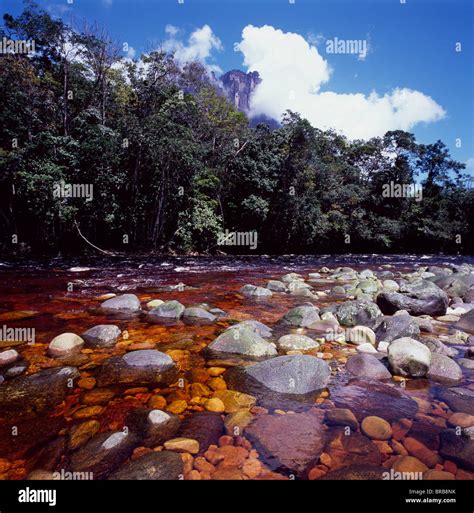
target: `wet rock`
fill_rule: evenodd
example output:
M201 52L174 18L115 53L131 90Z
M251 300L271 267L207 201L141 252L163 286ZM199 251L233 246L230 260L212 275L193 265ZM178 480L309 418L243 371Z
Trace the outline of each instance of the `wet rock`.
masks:
M474 391L467 388L459 387L449 388L439 387L436 392L437 396L443 401L447 403L450 408L455 412L461 412L474 415Z
M219 390L214 393L214 397L219 398L223 402L226 413L231 413L243 409L249 409L253 407L256 403L256 398L250 395L242 393L237 391L231 390Z
M184 310L183 315L183 320L188 324L212 324L217 318L216 316L202 308L196 307L189 307Z
M101 304L101 308L106 311L113 312L127 311L128 312L139 312L141 308L140 302L137 296L133 294L123 294L112 298L105 301Z
M156 409L137 408L131 411L127 417L126 424L133 432L137 434L141 444L146 447L154 447L160 445L165 441L173 437L179 428L180 424L180 420L178 416L171 413Z
M383 419L379 417L375 416L369 416L364 418L361 424L361 430L365 435L374 440L387 440L391 438L392 434L392 429L390 423Z
M432 354L439 354L450 357L454 357L457 353L456 349L453 348L446 345L438 339L431 337L422 337L419 341L423 344L428 347Z
M380 292L377 296L376 300L378 305L384 314L392 315L398 310L405 310L411 315L416 316L426 314L433 316L444 315L447 309L449 300L447 294L432 282L425 280L420 280L413 283L402 284L400 288L400 292Z
M82 334L82 336L88 345L94 347L113 347L118 339L121 335L121 331L119 327L115 325L96 325L88 330Z
M229 353L238 354L255 357L273 356L278 354L274 344L266 341L256 333L245 327L241 327L243 328L227 330L216 338L208 347L209 350L221 353Z
M394 472L403 473L423 473L427 471L428 467L422 462L418 458L411 456L402 456L393 463L392 468ZM413 478L416 479L416 477Z
M212 397L205 402L204 406L208 411L215 412L223 413L225 410L225 406L222 400L217 397Z
M182 316L186 308L178 301L173 300L171 301L167 301L162 304L156 308L154 308L148 312L148 319L153 322L160 323L172 323L178 321Z
M378 466L372 465L357 464L341 468L330 472L321 478L323 480L373 480L382 480L384 477L384 469Z
M227 415L224 421L225 428L228 435L233 436L242 436L245 429L252 421L254 417L248 410L239 410Z
M229 327L226 331L237 329L237 330L246 329L258 334L261 338L268 338L272 336L272 329L260 322L255 320L246 320L239 323L233 325Z
M164 301L159 299L155 299L150 301L146 304L146 305L149 310L151 310L160 306L164 303Z
M155 385L162 384L168 385L174 381L176 377L176 368L174 362L168 355L156 350L137 350L124 354L126 355L111 358L105 361L100 370L97 380L100 387L112 384L118 384L123 383L141 385L151 384Z
M281 281L283 281L285 283L290 283L296 281L304 281L304 278L300 274L291 272L293 273L288 273L283 276L282 275Z
M377 351L373 345L369 343L364 343L357 346L357 351L361 353L370 353L375 354L378 352Z
M334 469L350 465L361 464L380 465L382 460L381 453L375 444L373 444L369 438L357 432L353 431L349 436L343 427L332 427L328 433L327 438L327 442L324 450L331 458L333 470Z
M440 454L446 459L453 461L463 468L470 470L474 470L474 437L467 436L464 434L457 434L456 429L447 429L440 434Z
M258 298L263 297L268 297L272 296L272 291L267 288L260 287L248 284L247 284L240 289L240 293L248 297L254 297Z
M84 344L84 340L76 334L72 333L63 333L63 334L56 336L50 343L48 347L48 354L53 357L62 357L67 356L78 353L82 348Z
M184 467L182 459L178 453L169 451L162 451L158 452L151 452L139 458L124 465L109 476L108 480L179 480L184 473Z
M80 375L76 368L69 367L47 369L28 376L16 378L0 387L0 416L7 418L18 415L40 413L52 408L63 401L67 394L72 393L74 386L74 381L78 379Z
M373 330L366 326L356 326L347 330L347 334L346 336L348 341L357 345L368 343L375 346L376 340L376 336Z
M165 449L171 451L189 453L194 455L199 453L199 443L197 440L190 438L181 437L177 438L174 438L167 441L164 444Z
M104 478L120 466L131 454L134 448L137 444L137 438L131 433L125 433L121 431L108 431L95 436L84 446L72 454L67 470L71 472L87 472L92 473L93 480L99 480Z
M338 426L349 427L353 431L357 431L359 425L357 420L355 416L351 410L343 408L332 408L334 409L327 410L325 418L326 423L331 426Z
M474 360L473 360L466 358L460 358L458 361L461 366L465 368L470 370L474 370Z
M442 471L432 469L427 471L423 474L423 480L432 480L441 481L450 480L454 480L456 479L454 475L450 472Z
M26 363L21 363L21 364L13 366L9 368L5 371L5 378L10 379L12 379L21 375L28 369L28 364Z
M350 409L356 416L359 420L372 415L381 417L391 422L403 418L411 419L415 416L418 410L417 403L413 400L405 393L399 389L379 381L361 380L354 380L346 385L338 385L330 388L330 395L331 399L337 407Z
M391 342L399 338L408 337L416 339L420 336L420 330L419 326L416 322L410 315L406 314L407 315L385 316L379 318L373 328L378 341L382 341Z
M461 380L463 375L460 366L453 360L447 356L437 353L432 353L430 366L427 375L428 379L449 385L455 384Z
M0 367L4 367L10 365L18 360L20 357L19 353L15 350L14 349L10 349L5 351L0 352Z
M460 319L455 326L456 328L471 334L474 334L474 309L472 309L466 313L462 315Z
M341 325L350 327L358 325L372 325L374 321L377 317L381 316L381 312L379 308L376 304L369 301L361 300L355 300L351 301L347 301L338 307L335 315Z
M307 336L301 335L291 334L281 336L277 344L280 349L287 350L304 350L319 349L319 343Z
M440 459L437 453L427 447L421 442L415 438L407 437L403 440L403 444L409 454L417 458L428 467L433 468L438 462L439 464Z
M224 424L220 414L209 412L198 412L189 417L185 418L182 422L176 436L187 438L193 438L199 442L199 454L201 454L207 450L210 445L217 445L219 439L224 432Z
M70 450L74 450L84 445L95 435L96 435L100 428L100 423L96 420L89 420L79 424L72 427L69 432L68 435L67 445Z
M285 314L281 320L283 324L296 327L306 327L320 320L319 314L319 310L311 304L307 304L299 306L292 309Z
M390 367L393 373L398 375L410 377L421 377L425 376L429 369L431 361L431 353L427 347L414 339L407 337L403 337L392 342L388 348L388 359Z
M383 281L383 288L385 291L389 291L394 292L398 291L400 287L399 286L397 282L393 280L388 279Z
M267 289L277 292L286 292L287 289L285 284L283 282L275 280L269 280L267 283Z
M336 319L328 319L324 320L321 320L307 326L307 329L311 330L311 335L318 336L322 336L328 340L332 340L339 334L343 332L343 330Z
M467 414L458 412L459 413L454 413L449 417L447 421L450 426L454 427L458 427L465 428L474 426L474 415Z
M298 414L284 415L259 415L246 429L246 435L255 445L267 466L272 470L292 473L302 477L309 469L312 463L317 460L323 449L325 441L325 432L320 416L312 412Z
M368 354L359 354L350 357L346 364L346 370L355 376L371 380L381 380L390 379L392 376L388 370L375 356Z
M312 286L309 284L302 281L295 281L288 284L288 289L290 293L296 293L301 292L307 290L311 290Z

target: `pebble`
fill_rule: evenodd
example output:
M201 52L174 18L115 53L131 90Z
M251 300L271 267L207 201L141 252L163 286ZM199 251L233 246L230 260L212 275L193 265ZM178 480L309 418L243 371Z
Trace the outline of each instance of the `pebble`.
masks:
M312 468L308 475L308 479L310 480L314 480L318 479L326 474L327 472L321 469L317 468Z
M225 368L221 367L211 367L207 369L210 376L215 377L222 375L226 370Z
M238 411L231 413L227 415L224 421L225 428L227 434L233 436L237 436L241 435L244 431L245 427L247 427L253 419L253 414L246 410L238 410Z
M390 423L383 419L379 417L375 416L368 416L363 419L361 426L361 431L367 436L372 439L377 440L388 440L392 435L392 429Z
M92 377L86 377L79 380L78 383L79 388L87 390L90 390L94 388L96 384L96 379Z
M261 462L257 459L248 459L243 463L242 467L242 471L248 478L252 479L257 478L260 474L263 468Z
M222 390L226 390L227 386L224 380L220 377L216 377L209 379L209 380L207 384L211 389L215 391Z
M86 406L79 409L73 414L73 418L78 419L87 418L99 415L103 412L104 408L100 406Z
M169 411L172 413L176 414L180 414L184 412L188 406L186 401L184 400L174 400L176 401L172 401L166 408L168 412Z
M406 437L403 441L403 445L407 450L409 454L415 457L425 464L428 467L432 468L437 464L439 460L439 456L435 452L431 450L418 440L414 438L410 437Z
M459 412L451 414L447 420L447 421L450 426L457 427L465 428L474 426L474 416L466 413Z
M19 353L14 349L9 349L0 353L0 367L2 367L10 364L15 362L19 357Z
M159 395L154 395L150 397L148 401L148 405L151 409L155 409L162 410L166 408L167 402L165 398L163 396Z
M445 471L435 470L427 470L423 475L423 479L426 480L443 480L441 481L450 480L455 480L455 475Z
M186 452L192 454L197 454L199 451L199 441L189 438L175 438L165 442L164 445L165 449L178 452Z
M215 470L215 466L210 463L203 457L197 457L194 461L194 468L197 470L201 472L207 472L211 473Z
M396 460L393 464L391 468L398 472L424 472L428 470L428 467L422 462L418 459L412 456L402 456Z
M221 413L225 411L225 406L222 400L216 397L210 399L205 402L205 408L209 411L214 412Z
M101 388L97 388L90 391L85 392L82 398L82 403L89 405L98 405L107 403L114 397L115 393L109 389Z
M70 431L68 437L68 447L70 450L74 450L82 446L99 431L100 427L100 423L96 420L89 420L77 425L73 426Z

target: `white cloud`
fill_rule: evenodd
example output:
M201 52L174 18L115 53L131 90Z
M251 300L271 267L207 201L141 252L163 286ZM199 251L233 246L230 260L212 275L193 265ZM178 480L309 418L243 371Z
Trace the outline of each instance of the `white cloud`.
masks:
M258 71L263 81L257 88L251 98L251 115L263 114L278 119L288 109L298 112L305 117L315 126L322 129L333 128L343 133L352 139L359 138L366 139L375 136L383 135L387 130L409 130L421 122L433 122L443 118L446 114L443 108L430 97L420 92L406 88L397 88L380 96L374 90L369 96L359 93L341 94L328 91L320 92L321 86L329 81L332 71L329 64L320 54L315 46L308 43L301 35L294 33L286 33L271 26L256 27L249 25L244 28L239 48L244 57L244 65L251 71Z
M223 47L221 41L213 32L209 25L206 24L192 32L186 45L175 36L179 30L175 27L169 25L164 29L171 37L163 45L163 49L169 52L173 52L177 61L181 64L193 61L201 62L209 71L219 72L223 71L215 63L209 62L212 58L213 51L221 51Z
M467 170L474 171L474 157L470 157L465 163L466 167Z

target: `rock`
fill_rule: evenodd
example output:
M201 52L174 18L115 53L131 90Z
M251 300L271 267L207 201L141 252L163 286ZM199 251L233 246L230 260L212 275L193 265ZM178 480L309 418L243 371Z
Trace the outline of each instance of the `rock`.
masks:
M436 396L441 400L447 403L448 405L453 411L458 412L466 413L470 415L474 415L474 391L468 388L458 387L451 388L439 387L436 391Z
M281 336L277 344L280 349L287 350L305 350L318 349L320 345L319 343L307 336L301 335L291 334Z
M130 433L125 433L121 431L110 431L96 435L84 446L72 454L67 470L71 472L87 472L92 473L92 478L95 480L103 479L121 465L131 454L137 443L135 436Z
M341 408L332 408L334 409L327 410L325 420L328 425L333 426L338 426L349 427L353 431L357 431L358 427L358 422L354 414L349 409Z
M223 402L226 413L231 413L243 409L249 409L253 407L256 403L256 398L250 395L236 391L232 390L219 390L214 393L214 397L219 398Z
M474 470L474 438L467 436L457 434L456 429L447 429L440 434L440 447L439 452L442 457L451 461L453 461L463 468L470 470Z
M184 310L183 315L183 319L186 323L191 324L212 324L217 318L216 316L202 308L196 307L189 307Z
M50 343L48 347L48 354L53 357L61 357L66 356L80 352L84 344L84 340L76 334L72 333L63 333L63 334L56 336Z
M395 292L399 290L400 287L396 281L388 279L389 280L384 280L382 285L384 290L387 291Z
M377 353L377 351L373 345L369 343L364 343L357 346L357 351L361 353Z
M224 421L225 428L228 435L233 436L242 436L245 429L252 421L254 417L248 410L239 410L227 415Z
M379 318L373 328L377 340L382 341L391 342L399 338L408 337L416 339L420 336L420 330L419 326L413 318L409 314L397 315L392 317L388 316L384 316Z
M108 480L167 480L179 480L184 473L184 468L183 461L178 453L164 450L166 451L154 452L148 453L141 457L124 465L109 476Z
M74 425L70 430L68 436L68 447L70 450L74 450L84 445L95 435L96 435L100 428L100 423L96 420L89 420L80 424Z
M173 400L167 407L167 411L168 411L176 415L178 415L185 412L188 406L187 402L184 400Z
M105 388L97 389L99 388L93 390L85 392L82 398L82 403L89 405L100 405L108 403L116 394L111 390Z
M427 471L428 467L418 459L412 456L402 456L393 463L392 468L395 472L404 473L423 473Z
M313 287L309 284L302 281L293 281L288 284L288 288L289 292L294 293L304 290L311 290Z
M243 385L247 377L263 386L270 391L283 394L304 395L324 388L328 382L330 377L330 369L327 363L315 357L307 355L288 355L274 358L243 368Z
M11 379L19 376L24 373L27 369L28 368L28 364L27 363L23 363L23 364L16 365L11 367L6 370L4 375L6 379Z
M312 463L317 460L323 449L325 441L324 429L319 415L311 412L298 414L284 415L259 415L246 429L246 435L255 445L267 466L274 471L290 472L300 476L304 475L309 469Z
M148 312L148 319L153 322L160 323L172 323L178 321L182 316L186 308L178 301L173 300L171 301L167 301L155 308L154 308Z
M57 479L56 474L55 472L40 469L36 469L31 472L30 473L26 478L28 480L37 481L35 480L44 481L52 481Z
M374 465L357 464L341 468L330 472L320 479L325 480L364 480L382 480L384 477L384 469Z
M164 444L164 448L170 451L183 452L187 452L191 454L199 454L199 443L197 440L189 438L179 437L166 441Z
M447 309L449 300L447 294L435 284L426 280L420 280L413 283L402 284L400 288L400 292L380 292L377 296L376 300L378 305L384 314L392 315L398 310L405 310L411 315L416 316L426 314L433 316L444 315Z
M356 326L347 330L346 335L347 341L351 342L357 345L367 343L371 344L375 347L376 340L376 336L373 330L368 327L364 326Z
M19 353L14 349L10 349L5 351L0 352L0 367L4 367L9 365L17 361L20 357Z
M268 338L272 336L272 329L260 322L255 320L246 320L229 327L226 331L232 330L236 329L239 330L243 329L253 331L251 332L257 333L260 337L264 338Z
M198 412L189 417L185 418L182 422L177 434L178 437L193 438L199 442L199 454L201 454L207 450L209 446L213 444L217 445L218 441L224 430L224 424L220 414L209 412Z
M387 440L391 438L392 434L392 429L390 423L383 419L379 417L375 416L369 416L364 418L361 424L361 430L365 435L374 440Z
M356 300L352 301L347 301L338 307L336 313L336 317L341 325L350 327L358 325L367 325L372 324L377 317L381 316L381 312L378 306L374 303L362 300Z
M451 480L455 480L455 476L449 472L431 469L431 470L426 471L423 475L423 480L435 480L440 481Z
M278 354L274 344L266 341L256 333L245 327L241 327L243 328L227 330L216 338L208 347L209 350L217 352L239 354L255 357L272 356Z
M300 274L291 272L293 273L288 273L283 276L282 275L281 281L283 281L285 283L290 283L296 281L304 281L304 279Z
M127 311L128 312L139 312L141 308L140 302L137 296L133 294L123 294L112 298L105 301L101 304L101 308L106 311L113 312Z
M431 353L427 347L414 339L407 337L403 337L392 342L388 348L388 358L389 364L393 373L401 376L412 377L421 377L425 376L429 369L431 361Z
M393 376L387 369L376 357L369 354L359 354L350 357L346 364L346 370L357 377L376 380L382 380L389 379Z
M154 447L160 445L165 441L173 437L179 429L180 424L180 420L178 416L171 413L156 409L137 408L136 410L132 410L127 417L126 424L133 432L137 434L141 444L146 447Z
M121 331L119 327L115 325L98 325L91 328L82 334L82 336L88 345L94 347L113 347L118 339L121 335Z
M285 314L281 320L283 324L296 327L306 327L320 320L319 315L319 310L311 304L307 304L299 306L292 309Z
M383 383L379 381L361 380L352 380L348 385L337 385L330 389L330 396L332 401L337 407L350 409L356 416L360 420L368 416L376 416L381 417L391 422L403 418L411 419L415 416L418 410L417 403L413 400L405 393L399 389Z
M438 339L431 337L422 337L419 341L428 347L432 354L441 354L445 356L452 357L457 356L457 351L453 348L449 347L442 342Z
M267 283L267 289L277 292L286 292L286 286L283 282L275 280L269 280Z
M380 465L382 460L381 454L377 446L367 437L357 432L353 431L348 434L344 427L332 427L327 435L327 442L324 450L331 457L331 468L336 469L340 467L357 464L361 464Z
M240 293L248 297L258 297L256 298L264 297L268 297L272 296L272 291L267 288L260 287L248 284L247 284L240 289Z
M460 319L455 326L458 329L467 332L471 334L474 334L474 309L471 309L471 310L461 316Z
M456 362L447 356L436 353L432 353L430 366L426 376L428 379L449 385L455 384L461 380L463 376L462 370Z
M462 412L457 412L459 413L454 413L450 415L451 416L447 419L448 425L454 427L458 427L465 428L474 426L474 415L470 415Z
M113 357L105 361L100 370L97 381L100 387L118 383L142 385L151 384L156 385L163 384L167 385L172 383L176 377L176 367L173 361L168 355L156 350L138 350L129 352L122 356Z
M222 400L217 397L214 397L209 399L205 402L204 406L208 411L222 413L225 411L225 406Z
M315 336L320 336L326 338L326 340L333 340L338 334L343 333L343 329L339 325L338 321L334 318L335 319L329 319L318 321L306 327L311 330Z
M160 306L165 303L164 302L164 301L159 299L156 299L149 301L146 305L149 310L151 310Z
M417 458L428 467L433 468L439 461L439 457L435 452L431 450L418 440L414 438L410 437L406 437L403 441L403 445L407 450L409 454Z
M63 401L67 394L71 393L74 388L74 383L80 376L78 370L72 367L62 367L58 368L52 368L40 371L34 374L18 377L7 383L0 386L0 416L6 418L36 413L37 414L54 407Z

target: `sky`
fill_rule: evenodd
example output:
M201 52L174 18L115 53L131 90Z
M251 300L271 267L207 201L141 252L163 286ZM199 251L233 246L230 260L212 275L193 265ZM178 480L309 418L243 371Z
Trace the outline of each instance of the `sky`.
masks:
M179 61L198 60L217 75L230 70L259 71L263 81L253 95L251 104L252 114L264 114L277 118L287 109L298 111L318 128L333 128L353 139L383 135L386 130L401 129L413 132L419 142L430 143L440 139L447 145L453 158L465 163L474 175L474 61L473 48L474 2L470 0L36 0L54 16L62 18L78 30L86 23L96 22L105 29L120 46L125 45L124 57L137 58L143 53L160 47L173 52ZM22 10L21 0L0 0L1 11L17 14Z

